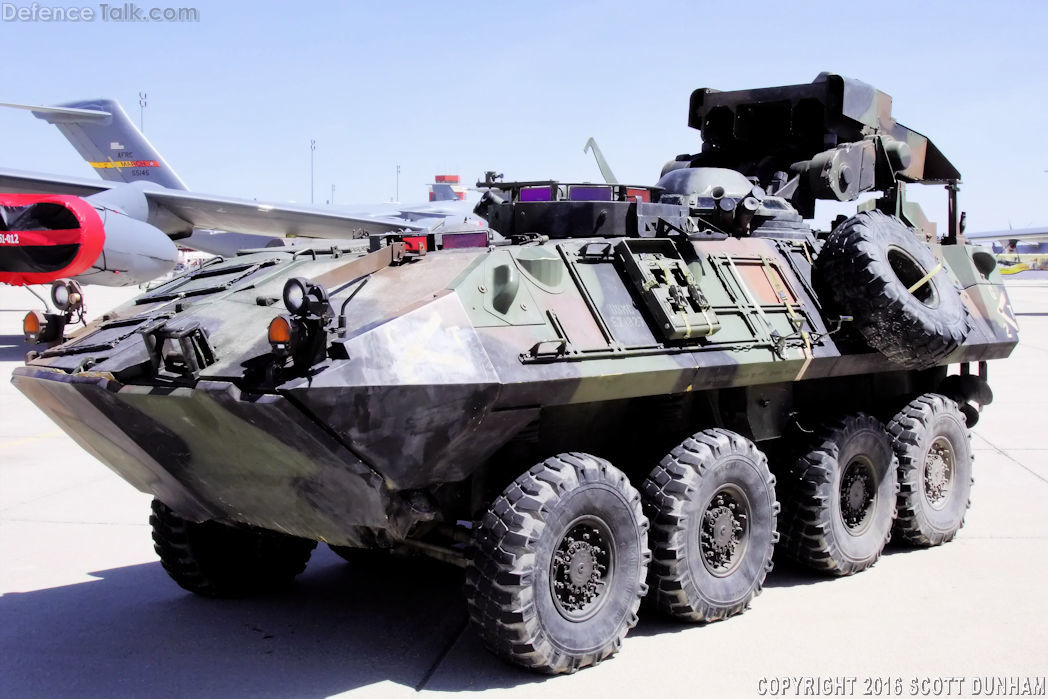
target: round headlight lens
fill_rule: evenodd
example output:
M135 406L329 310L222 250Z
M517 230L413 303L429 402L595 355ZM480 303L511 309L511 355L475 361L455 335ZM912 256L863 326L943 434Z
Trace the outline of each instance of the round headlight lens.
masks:
M308 284L303 278L293 278L286 281L283 291L283 299L286 309L293 314L299 315L305 310L308 304L307 293L308 295Z
M68 279L59 279L52 284L51 293L51 297L52 301L58 310L62 312L75 312L82 307L82 290L78 282Z
M70 292L68 285L63 281L56 281L52 286L51 293L51 297L54 304L59 310L64 311L69 308Z

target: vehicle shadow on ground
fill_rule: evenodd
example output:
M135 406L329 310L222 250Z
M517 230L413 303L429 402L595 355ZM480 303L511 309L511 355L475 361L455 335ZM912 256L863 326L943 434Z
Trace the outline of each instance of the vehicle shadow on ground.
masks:
M783 588L812 585L822 583L831 583L839 578L834 575L815 571L790 559L785 553L777 550L774 557L774 569L768 575L764 584L764 588ZM927 548L889 541L882 552L881 557L895 556L923 551Z
M777 551L774 557L774 568L765 579L764 588L783 588L813 585L832 581L834 577L819 573L792 561L783 554Z
M95 581L0 596L0 673L7 696L136 696L140 695L321 697L384 683L400 684L405 690L474 691L541 683L551 678L508 665L487 652L466 621L462 570L423 558L366 559L356 565L344 561L321 545L307 569L290 590L239 600L211 600L185 592L175 585L157 562L95 572ZM836 578L821 576L779 557L764 586L770 588L833 582ZM667 617L646 602L631 636L653 636L684 632L696 626ZM909 553L918 549L890 546L885 555Z
M443 691L482 690L544 681L545 677L507 665L485 651L479 641L471 642L462 590L463 571L427 560L392 560L358 570L320 546L310 566L291 590L243 600L210 600L184 592L171 581L158 562L91 573L99 580L0 597L0 670L6 696L271 696L322 697L387 681L411 689L422 688L453 646L466 636L455 655L478 670L461 677L444 675L438 683Z
M629 637L647 637L682 632L702 626L704 624L676 619L658 609L649 595L642 604L639 624L630 632ZM782 554L776 553L774 558L775 564L773 569L767 576L763 585L764 588L783 588L833 582L834 578L818 574L791 561Z
M26 343L22 334L17 335L0 335L0 362L5 361L22 361L29 350L35 348ZM40 347L35 347L39 351Z

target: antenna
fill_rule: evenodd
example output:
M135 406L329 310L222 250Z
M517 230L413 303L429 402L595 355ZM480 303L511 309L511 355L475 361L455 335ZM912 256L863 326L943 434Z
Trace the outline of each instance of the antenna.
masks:
M147 100L148 96L146 92L140 90L139 95L140 117L140 131L144 134L144 110L148 103Z

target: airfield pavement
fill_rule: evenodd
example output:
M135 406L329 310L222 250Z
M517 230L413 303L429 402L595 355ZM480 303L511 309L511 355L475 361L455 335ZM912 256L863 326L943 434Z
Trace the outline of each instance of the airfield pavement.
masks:
M479 691L494 696L728 697L829 695L838 696L973 696L987 693L987 681L1031 680L1043 686L1048 670L1048 436L1048 281L1009 284L1021 331L1021 343L1010 359L990 364L990 378L996 397L973 432L976 482L967 524L953 543L924 551L891 546L873 569L848 578L827 579L778 562L762 593L744 615L704 627L678 623L645 609L618 656L575 675L549 678L508 666L486 652L466 622L461 570L415 559L354 568L322 546L291 591L240 601L209 601L184 592L169 579L154 554L147 522L150 497L133 489L73 443L9 383L9 376L26 351L20 332L24 311L40 305L23 289L0 287L0 696L317 697L339 694L385 697ZM132 291L89 288L88 309L96 314L132 296Z

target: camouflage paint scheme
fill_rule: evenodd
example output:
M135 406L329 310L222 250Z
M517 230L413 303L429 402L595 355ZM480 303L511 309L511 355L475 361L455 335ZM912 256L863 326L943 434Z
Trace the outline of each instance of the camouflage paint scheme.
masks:
M496 190L481 206L493 228L484 241L431 232L419 250L418 234L372 236L369 249L263 250L219 260L149 292L93 323L66 343L44 351L14 371L13 383L80 444L137 488L153 494L185 518L249 524L330 543L357 546L425 538L432 524L472 520L507 483L538 460L571 449L606 457L633 479L641 479L670 447L699 428L724 426L761 443L781 437L789 423L856 409L889 416L914 396L938 388L950 365L968 366L1008 356L1017 342L1015 319L992 255L967 245L952 226L932 251L959 283L973 326L962 345L934 367L904 371L877 352L850 344L813 289L812 269L822 243L800 214L814 198L854 199L860 191L885 191L877 205L914 221L900 182L933 181L955 186L960 175L927 139L893 121L888 96L858 82L824 74L811 84L735 92L696 91L688 123L703 130L704 151L669 164L661 188L610 186L606 199L571 200L573 186L554 183L487 183ZM331 316L323 322L323 348L314 361L279 358L267 338L267 326L285 310L281 294L290 278L312 279L329 293ZM658 315L681 289L696 289L690 313ZM770 158L768 128L785 121L779 139L792 145ZM551 201L527 201L522 192L548 186ZM899 159L899 142L907 143L912 158Z

